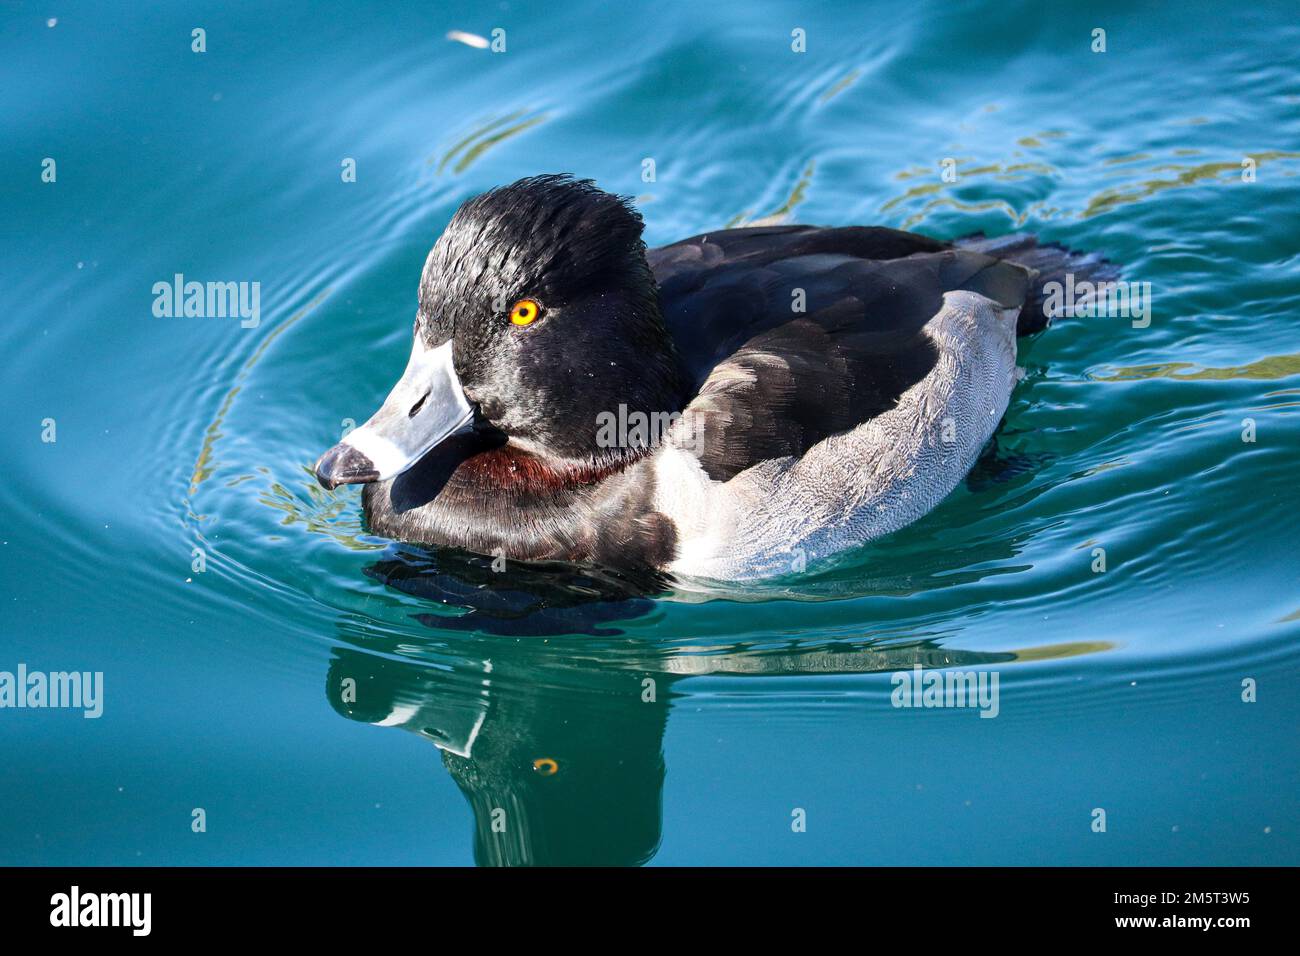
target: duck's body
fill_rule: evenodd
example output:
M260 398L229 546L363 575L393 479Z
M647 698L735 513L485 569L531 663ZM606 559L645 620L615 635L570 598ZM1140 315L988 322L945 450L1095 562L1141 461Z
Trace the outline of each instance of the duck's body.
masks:
M363 499L369 529L383 536L519 559L587 560L618 567L652 567L683 576L739 580L782 574L902 527L932 509L961 481L1000 422L1016 382L1016 334L1037 327L1034 270L972 247L959 248L914 234L873 228L759 227L712 232L643 254L654 281L640 295L627 292L639 277L632 253L576 266L560 251L532 277L499 283L497 299L535 295L547 313L537 327L470 330L441 317L466 288L428 288L430 272L462 271L467 255L484 255L491 275L480 283L527 268L514 248L496 248L503 217L518 216L535 231L543 202L572 201L571 218L555 214L545 225L559 234L598 230L629 210L586 184L546 177L498 190L488 199L527 186L548 195L507 196L457 217L426 266L421 317L441 331L417 332L416 354L433 354L442 335L475 423L418 456L393 478L350 464L366 483ZM610 445L609 422L664 421L671 412L671 428ZM1044 251L1020 242L1020 258L1041 266ZM375 457L388 451L361 435L355 445ZM401 428L396 412L377 427L382 411L365 428ZM322 482L339 470L322 459ZM531 397L542 413L524 411Z

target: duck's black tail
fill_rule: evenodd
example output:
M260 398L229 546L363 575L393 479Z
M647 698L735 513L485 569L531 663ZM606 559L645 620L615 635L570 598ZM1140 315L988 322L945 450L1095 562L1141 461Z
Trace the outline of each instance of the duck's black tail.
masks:
M1073 275L1073 284L1086 280L1090 282L1106 281L1118 277L1118 268L1098 254L1077 252L1055 243L1039 243L1035 235L1022 233L990 238L979 233L956 240L957 246L1009 261L1027 268L1036 273L1029 296L1017 320L1017 335L1024 336L1040 331L1048 325L1051 318L1045 305L1050 293L1044 290L1049 283L1057 283L1059 289L1067 284L1066 275Z

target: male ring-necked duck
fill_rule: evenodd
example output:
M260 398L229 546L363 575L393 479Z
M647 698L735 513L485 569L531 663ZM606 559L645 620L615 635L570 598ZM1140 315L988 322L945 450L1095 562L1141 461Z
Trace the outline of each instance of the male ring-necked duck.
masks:
M953 244L887 228L786 226L724 229L647 251L640 216L630 204L587 181L547 174L493 190L464 203L429 253L421 279L412 353L405 372L375 415L322 456L315 469L322 486L364 482L363 506L370 531L391 538L525 560L591 561L617 568L653 568L684 576L736 581L774 575L899 529L932 509L963 479L1002 418L1016 379L1016 338L1043 328L1042 286L1052 275L1085 271L1096 263L1021 236Z

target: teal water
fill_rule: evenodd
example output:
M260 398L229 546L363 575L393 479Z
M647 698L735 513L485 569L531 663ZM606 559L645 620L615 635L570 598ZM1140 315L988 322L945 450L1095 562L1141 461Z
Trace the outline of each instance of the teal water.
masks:
M1298 497L1300 374L1300 25L1290 4L1102 6L1043 15L1038 4L585 4L396 4L317 11L309 4L12 4L0 11L0 154L4 482L0 487L0 669L103 671L105 712L0 709L0 864L454 864L537 861L787 864L1294 864L1300 861ZM461 201L491 186L542 171L571 171L638 199L651 245L754 219L892 225L943 237L1025 230L1106 256L1153 291L1149 328L1122 318L1064 319L1021 351L1026 371L996 441L970 481L921 522L826 567L738 594L629 596L603 574L516 567L496 576L473 558L400 548L364 532L356 488L325 493L308 472L317 455L374 408L405 362L418 275L427 249ZM892 673L914 666L998 673L999 713L891 707ZM152 286L174 276L261 283L260 320L154 317ZM445 39L451 29L489 36L505 29L504 54ZM206 53L191 52L193 28L206 29ZM806 30L807 52L791 51L792 29Z

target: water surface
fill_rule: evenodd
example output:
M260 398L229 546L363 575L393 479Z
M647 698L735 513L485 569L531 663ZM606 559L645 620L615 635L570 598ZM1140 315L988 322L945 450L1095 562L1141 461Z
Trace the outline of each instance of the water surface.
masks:
M1300 192L1300 27L1289 4L1181 4L1134 13L1119 3L1045 16L1036 4L587 4L395 4L325 13L309 4L6 6L0 14L4 384L0 668L103 671L106 699L100 720L58 710L0 710L0 864L438 864L556 862L811 864L1293 864L1300 861L1296 452L1300 451ZM806 574L729 594L651 594L595 570L513 567L499 576L480 558L396 546L363 530L357 490L322 491L308 471L316 456L374 408L405 362L419 272L428 248L460 202L490 186L543 171L570 171L637 199L651 244L760 219L905 227L943 238L1024 230L1106 256L1154 293L1149 328L1122 318L1065 320L1021 350L1026 371L995 442L967 483L916 525ZM154 317L152 286L173 277L261 282L261 321ZM1000 712L891 707L891 674L914 667L999 674ZM504 54L445 39L451 29L489 37L504 28ZM41 182L43 158L57 160L57 181ZM206 53L191 52L193 28L206 30ZM207 833L191 831L193 809L206 810ZM491 832L498 808L514 826Z

